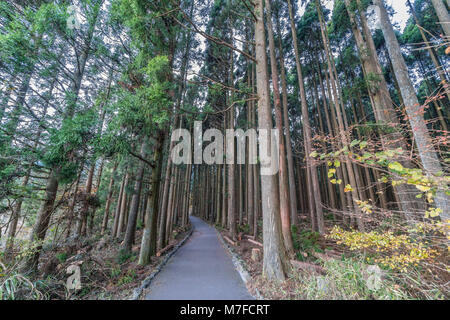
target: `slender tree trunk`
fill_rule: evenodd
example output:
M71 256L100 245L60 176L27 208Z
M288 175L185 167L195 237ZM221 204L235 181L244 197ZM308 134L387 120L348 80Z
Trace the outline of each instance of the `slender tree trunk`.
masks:
M94 193L95 198L98 198L98 192L100 187L103 170L104 163L104 159L103 158L100 162L100 164L97 175L96 180L97 180L95 186L95 195ZM92 235L94 228L94 224L96 209L98 208L94 207L92 210L90 215L89 216L89 223L88 234Z
M158 248L161 248L165 246L166 234L165 235L166 229L166 222L168 210L170 187L172 179L172 166L173 166L170 155L175 143L171 141L169 143L169 156L167 160L166 172L165 173L164 185L162 193L161 208L161 214L159 217L160 221L159 225L158 240ZM178 122L178 115L175 114L173 122L175 126Z
M271 69L273 90L275 106L275 113L276 127L279 132L279 156L279 173L278 171L279 185L280 213L282 230L285 247L289 255L293 255L294 251L291 233L290 208L289 195L288 191L289 185L286 158L286 154L283 131L283 120L279 86L278 71L275 48L275 44L273 32L272 17L270 2L270 0L265 0L267 15L267 24Z
M127 207L128 202L128 198L129 198L127 193L126 190L127 189L131 174L127 171L125 178L124 188L123 190L119 215L116 233L116 238L120 237L123 231L123 227L125 223L125 218Z
M17 229L17 225L20 217L21 209L23 201L23 197L21 197L16 203L12 210L11 216L11 220L9 224L7 236L7 240L5 250L5 257L8 259L12 257L14 246L14 238L16 234ZM26 188L28 184L31 172L31 166L27 171L27 172L21 184L22 188Z
M101 234L104 235L105 232L108 224L110 208L112 200L112 197L114 189L115 176L117 169L118 165L118 161L116 160L114 164L113 171L112 171L110 180L108 188L108 193L105 207L104 216L102 222L101 230Z
M288 170L289 188L290 212L291 216L291 225L298 225L297 208L296 187L295 183L294 164L292 149L289 115L288 112L288 98L285 66L284 57L281 40L281 31L279 18L277 13L277 32L279 36L279 41L278 45L280 58L282 92L283 112L284 123L285 133L287 157Z
M254 234L254 217L255 213L254 202L254 186L253 169L254 165L253 165L248 162L247 169L247 177L246 181L247 187L247 214L250 234ZM253 117L253 103L250 103L249 108L247 115L249 118L248 122L252 125Z
M42 251L42 246L48 227L53 210L54 203L58 189L58 177L59 172L57 169L51 171L47 182L44 200L39 210L37 218L30 237L31 242L37 241L36 249L34 252L26 262L23 268L23 272L34 272L37 270L41 249Z
M447 37L447 41L449 41L450 39L450 15L443 0L431 0L432 3L434 7L445 35Z
M120 215L120 211L123 195L125 191L125 184L127 176L127 168L125 168L125 172L123 176L119 193L116 206L112 230L111 235L112 233L112 238L116 238L118 231L118 227Z
M223 173L222 171L223 177L223 185L222 189L224 193L222 199L222 227L227 227L227 222L228 210L227 206L228 202L228 198L227 181L227 168L225 163L223 166ZM227 117L227 113L225 113L223 122L224 121L223 125L224 129L223 131L225 132L227 125L226 127ZM224 146L224 154L226 154L226 143Z
M226 150L235 156L231 159L227 158L228 180L228 220L230 235L233 240L237 240L236 205L236 167L235 163L236 157L234 154L234 150ZM231 51L230 54L229 86L234 88L234 61L233 56L235 52ZM229 112L229 124L228 128L234 129L235 125L235 110L234 105ZM234 100L234 96L233 91L230 91L228 103L230 105L232 105ZM231 163L228 162L231 160ZM234 143L233 146L234 149Z
M261 175L263 226L264 251L263 266L263 274L270 279L275 279L284 280L286 275L290 270L290 264L287 257L287 253L282 239L281 224L279 213L279 204L276 175ZM257 0L255 8L255 14L257 19L255 23L255 37L256 49L255 54L257 62L256 67L257 90L259 98L258 105L258 126L260 130L272 130L272 123L270 103L269 98L268 77L263 10L263 0ZM268 151L262 149L260 143L260 154L264 154ZM267 147L271 150L271 140ZM264 173L263 166L260 173Z
M82 174L84 167L84 161L79 171L79 173L75 184L73 197L68 209L67 216L68 220L67 225L66 235L65 237L66 239L70 238L73 221L74 215L74 211L76 204L77 203L79 186Z
M122 248L126 252L131 252L132 246L134 242L139 206L141 194L142 189L145 166L144 162L141 162L136 178L129 214L128 218L126 231ZM140 154L142 158L146 158L146 153L147 143L143 142L141 146Z
M190 189L190 185L192 168L192 164L188 164L186 168L184 186L183 202L182 209L182 225L183 227L187 225L188 221L189 201ZM218 195L219 197L219 192Z
M375 0L374 2L380 9L380 20L383 33L386 41L386 45L393 65L395 74L399 85L401 95L405 104L405 107L417 146L419 155L426 174L430 176L436 177L442 172L442 167L433 144L421 112L421 107L417 98L413 85L409 76L407 67L401 52L400 46L397 39L386 9L382 0ZM438 191L435 198L436 206L442 210L441 218L444 220L450 219L449 197L442 191Z
M331 56L325 23L322 12L322 8L319 0L316 0L316 5L320 22L321 32L324 47L329 71L330 79L333 95L333 99L338 122L339 134L341 142L344 146L349 146L349 140L346 134L342 114L340 107L341 105L335 79L333 64L331 60ZM348 180L353 189L351 192L354 204L352 209L355 211L356 217L360 231L364 231L365 230L362 218L362 212L356 202L360 197L356 188L357 184L352 165L348 156L344 157L346 170L344 170L344 178L347 173Z
M314 202L318 226L317 224L318 230L322 235L325 231L323 214L317 170L314 159L310 156L312 152L312 143L311 128L309 118L308 108L304 86L302 70L299 55L297 36L294 20L294 14L292 8L291 1L288 0L288 5L290 18L291 32L293 39L294 51L297 70L297 75L299 80L300 98L301 102L302 120L304 130L305 148L305 154L307 166L311 171L312 192L314 193Z
M76 236L77 238L81 236L85 236L87 232L87 222L89 207L90 200L92 188L93 178L95 167L96 162L94 160L91 164L86 182L85 189L84 194L85 192L85 198L83 202L83 206L80 213L80 218Z
M239 173L238 175L239 185L238 183L239 194L238 198L239 202L239 225L243 225L244 224L243 222L244 206L243 208L244 200L243 181L243 172L244 170L245 172L245 166L243 170L243 164L238 164Z
M221 197L223 192L222 189L222 178L223 174L222 173L222 169L223 165L218 165L217 168L217 185L216 204L216 208L215 225L219 225L221 221L221 215L222 211L221 204Z
M155 147L153 158L155 166L152 170L151 179L151 191L149 194L148 205L146 214L145 225L141 242L139 261L139 265L146 265L150 263L150 257L156 254L157 242L157 224L159 212L158 211L159 207L158 200L161 176L161 172L163 160L163 152L165 132L159 133Z

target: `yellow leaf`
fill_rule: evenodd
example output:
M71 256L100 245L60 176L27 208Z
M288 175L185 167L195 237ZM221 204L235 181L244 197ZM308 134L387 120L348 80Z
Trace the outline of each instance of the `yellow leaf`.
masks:
M442 209L438 208L430 210L430 216L433 217L437 217L441 214L439 213L442 213Z
M310 156L310 157L315 158L319 155L316 151L315 151L311 153Z
M396 171L401 171L403 170L403 166L398 162L392 162L394 163L389 163L388 168L389 166L389 169Z
M432 187L421 185L416 185L416 188L421 191L424 192L426 192L430 190L431 188Z

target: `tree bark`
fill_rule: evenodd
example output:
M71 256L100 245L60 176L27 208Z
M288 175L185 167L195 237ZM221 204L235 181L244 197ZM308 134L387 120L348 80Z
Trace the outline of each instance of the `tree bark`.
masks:
M325 50L326 59L328 66L331 86L333 95L333 100L337 118L340 140L343 146L349 146L349 140L346 134L341 109L340 96L336 84L336 79L334 73L334 69L329 48L329 44L325 22L323 16L320 0L315 0L318 13L323 43ZM362 212L356 202L360 197L356 188L357 186L356 179L354 175L353 167L348 156L344 156L346 170L343 170L345 179L345 176L352 187L353 185L352 195L353 209L355 212L359 230L364 232L365 228L362 219Z
M312 143L311 126L310 126L308 109L302 71L299 55L297 36L294 20L294 14L292 8L291 1L288 0L288 4L290 20L291 32L293 40L295 57L299 86L301 107L304 136L305 153L306 163L311 173L312 190L314 194L314 201L316 216L318 224L317 223L318 230L321 234L325 233L322 204L319 184L317 172L317 167L314 162L314 160L311 156L312 150Z
M112 235L112 238L116 238L118 230L118 226L120 215L120 210L124 191L127 174L127 168L125 168L125 172L122 178L122 180L119 192L117 199L117 203L116 205L114 218L111 235Z
M277 33L279 38L278 47L280 59L280 67L282 90L283 114L285 133L287 162L288 168L289 190L290 211L291 217L291 225L298 225L296 187L295 180L294 167L294 163L292 149L289 115L288 110L288 97L286 75L284 56L282 45L282 37L279 18L277 10Z
M105 207L104 216L102 222L101 230L101 234L104 235L105 232L108 224L110 208L112 200L112 197L114 190L115 175L117 170L118 165L118 161L115 161L110 180L108 188L108 192L107 199Z
M24 265L23 270L26 273L38 271L37 270L40 254L53 210L54 201L55 201L58 189L58 178L57 178L59 171L54 169L50 172L50 176L47 180L45 195L44 200L40 208L30 237L30 241L33 242L37 241L37 245L34 252L29 258Z
M125 179L123 191L122 195L120 208L118 221L116 233L116 238L120 237L123 231L123 227L125 222L125 218L127 207L128 199L128 195L126 189L127 189L130 177L130 173L128 171L125 176Z
M276 176L274 175L261 175L263 226L264 252L263 265L263 274L270 279L284 280L287 274L290 270L290 264L287 258L287 253L282 239L281 224L279 213L279 203ZM255 24L255 38L256 48L255 55L257 63L256 68L257 89L259 98L258 103L258 126L260 130L272 130L272 124L271 111L269 98L268 77L263 10L263 0L257 0L255 8L256 21ZM260 155L268 151L262 149L260 143ZM270 151L271 142L269 137L268 147ZM263 174L263 169L261 166L261 173Z
M434 7L445 35L448 39L445 41L449 41L450 37L450 15L443 1L444 0L431 0L432 3Z
M158 201L159 191L161 180L161 173L163 158L163 149L165 136L165 132L160 132L158 136L153 158L155 166L152 170L151 179L151 191L149 194L148 205L146 214L145 225L141 242L139 261L139 265L146 265L150 263L150 257L156 254L157 244L157 224L159 212L158 213L159 206Z
M408 73L407 67L401 52L400 46L397 39L386 9L382 0L374 0L374 2L380 9L380 20L382 29L386 44L396 77L398 82L401 95L405 104L405 107L417 146L418 151L422 164L427 175L435 178L443 171L426 125L421 112L421 108L412 83ZM450 219L449 197L442 191L438 191L435 197L436 206L442 210L441 218L444 220Z
M282 232L285 246L289 255L293 255L294 253L293 243L291 233L290 208L289 195L288 191L289 187L289 183L286 160L286 154L283 130L283 120L279 86L278 71L275 48L275 44L273 32L272 17L270 2L270 0L265 0L267 15L267 25L269 44L270 59L274 100L276 127L279 132L279 156L279 170L278 175L279 181L279 190L280 212Z
M144 162L141 162L139 168L136 178L129 214L127 223L127 227L122 248L126 252L131 252L131 249L134 242L138 213L141 194L144 174L145 166ZM147 143L144 141L141 146L140 154L142 158L146 158L146 153Z

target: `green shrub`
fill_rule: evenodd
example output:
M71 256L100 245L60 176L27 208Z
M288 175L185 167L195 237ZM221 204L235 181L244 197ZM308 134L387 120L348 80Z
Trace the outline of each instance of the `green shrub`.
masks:
M121 270L119 266L113 266L111 269L110 273L110 277L113 278L115 278L119 276L121 272Z
M297 226L292 226L291 229L292 236L294 248L297 252L297 258L302 261L304 260L302 253L305 252L321 252L323 251L320 246L319 242L320 238L320 234L316 232L305 230L299 233L298 232Z
M67 252L61 252L56 254L56 257L60 263L64 263L67 259L68 257Z
M119 252L117 257L116 258L117 263L122 264L128 261L132 256L132 252L121 249Z
M250 231L250 225L248 224L244 224L246 225L239 225L239 232L243 232L244 234L248 234Z
M136 277L136 273L135 270L132 269L128 271L126 275L122 276L118 281L117 283L119 286L122 285L133 282L133 281Z
M7 300L26 299L39 300L45 298L43 294L37 289L35 284L30 281L27 277L17 272L17 266L13 266L8 268L0 262L0 300Z
M411 298L394 280L393 275L384 271L383 276L378 279L379 285L374 288L369 283L368 265L364 264L362 259L347 258L349 259L337 260L331 259L327 261L322 261L326 274L325 276L299 276L299 285L297 289L303 293L305 299L346 300L369 300L373 299L380 300L402 300Z

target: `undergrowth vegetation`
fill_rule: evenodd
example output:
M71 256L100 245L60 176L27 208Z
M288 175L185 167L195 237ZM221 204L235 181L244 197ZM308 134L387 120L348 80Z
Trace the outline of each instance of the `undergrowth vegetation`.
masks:
M369 300L373 299L396 300L411 299L412 297L399 285L395 281L392 275L384 272L378 285L373 286L370 278L379 276L371 274L367 271L367 266L360 260L353 258L339 260L319 261L325 272L325 275L313 274L295 270L286 281L282 282L270 281L261 277L256 280L258 283L264 281L264 289L262 293L265 298L271 299L330 300Z

